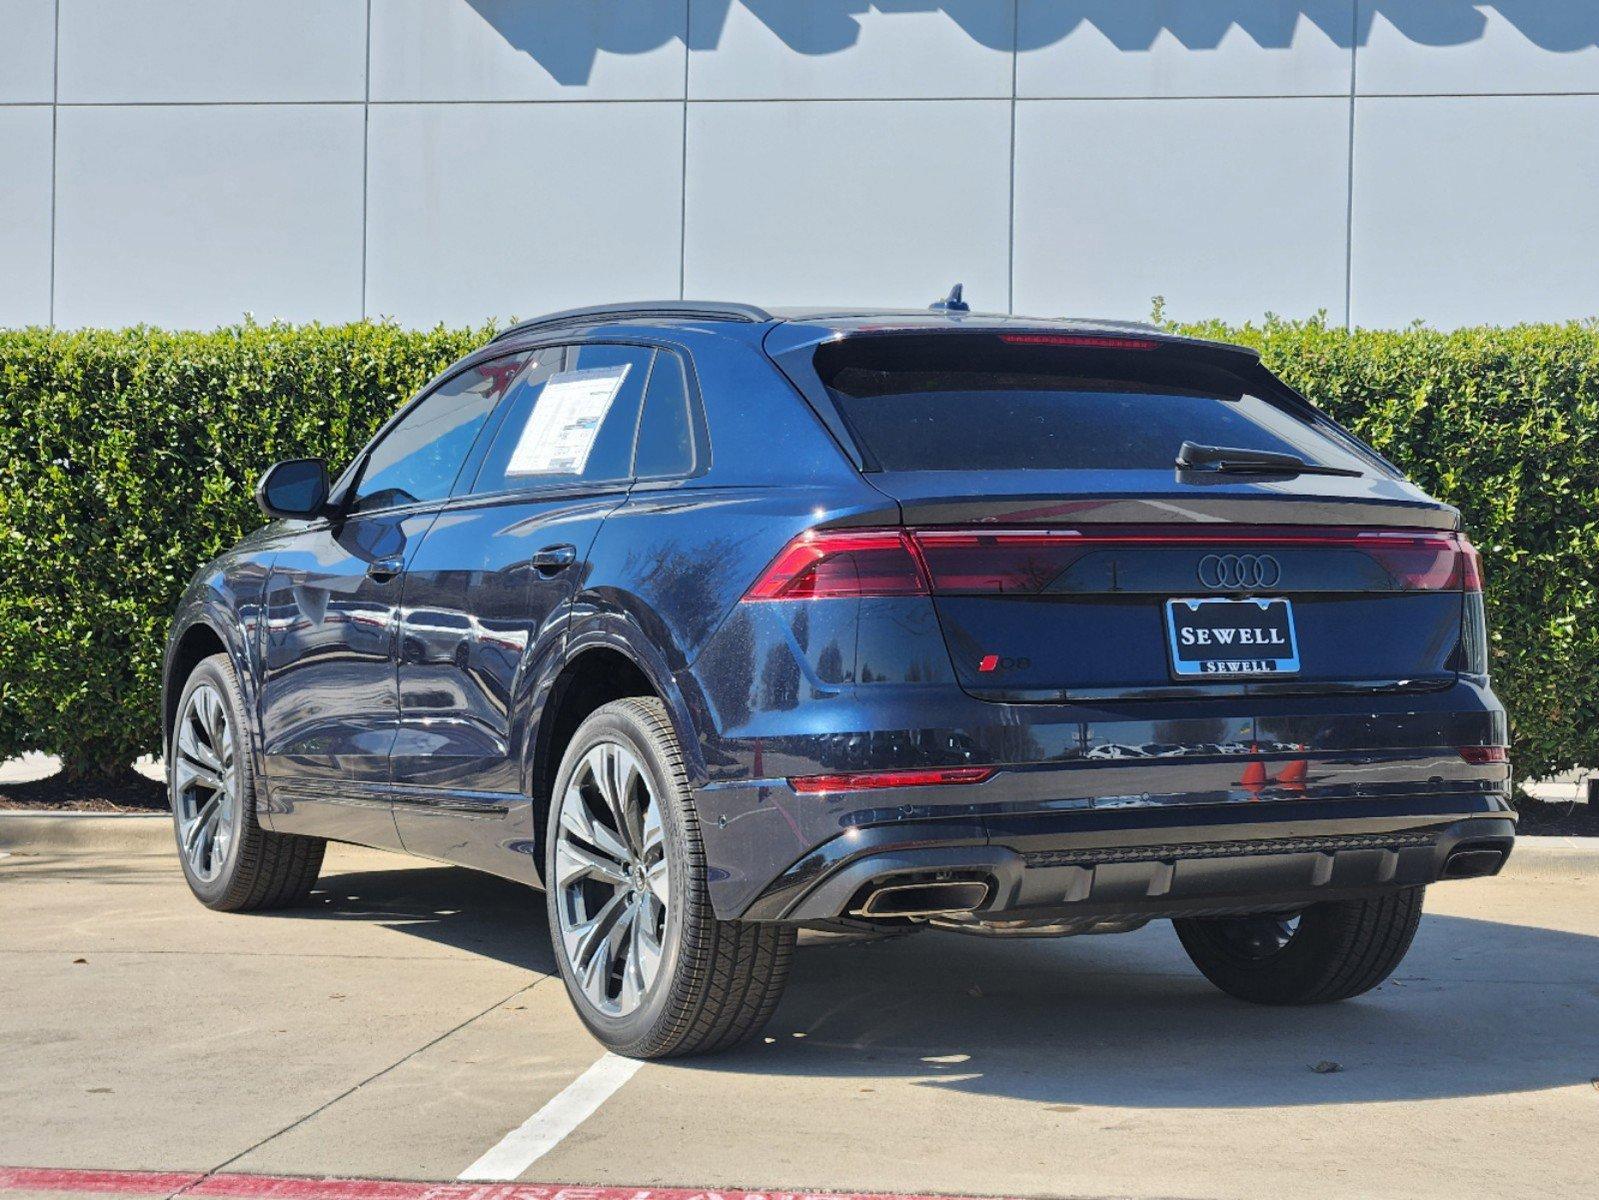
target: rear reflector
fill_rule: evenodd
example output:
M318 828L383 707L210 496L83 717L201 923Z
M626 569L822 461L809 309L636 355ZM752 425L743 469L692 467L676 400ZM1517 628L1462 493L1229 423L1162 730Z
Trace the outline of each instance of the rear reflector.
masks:
M811 530L790 542L746 594L748 600L816 599L833 597L935 594L1035 594L1043 591L1080 557L1110 547L1263 546L1357 550L1366 553L1388 573L1396 591L1481 591L1481 572L1477 553L1465 536L1456 532L1287 526L1085 526L1059 530L925 529Z
M1458 751L1462 759L1469 764L1476 765L1501 764L1508 762L1508 748L1503 746L1479 746L1460 747Z
M951 784L972 784L984 782L994 774L994 767L960 767L952 768L912 769L829 775L792 777L788 782L796 792L804 794L828 793L889 788L933 786Z

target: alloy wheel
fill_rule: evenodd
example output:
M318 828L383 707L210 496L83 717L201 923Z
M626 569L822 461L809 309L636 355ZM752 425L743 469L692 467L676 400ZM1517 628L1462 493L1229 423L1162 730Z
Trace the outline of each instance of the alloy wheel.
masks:
M172 806L178 821L179 848L194 878L210 883L221 873L238 832L239 808L235 739L225 703L218 689L207 682L193 689L177 724L172 785Z
M553 878L562 943L573 975L586 999L606 1017L624 1017L641 1006L659 974L668 932L670 873L662 822L661 803L637 757L624 745L606 740L586 751L559 801Z

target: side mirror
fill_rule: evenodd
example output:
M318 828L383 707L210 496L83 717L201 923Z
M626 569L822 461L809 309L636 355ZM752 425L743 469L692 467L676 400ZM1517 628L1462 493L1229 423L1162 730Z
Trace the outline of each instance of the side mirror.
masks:
M271 518L309 519L322 514L326 504L330 485L325 463L319 458L283 460L270 467L262 476L256 488L255 498L263 513Z

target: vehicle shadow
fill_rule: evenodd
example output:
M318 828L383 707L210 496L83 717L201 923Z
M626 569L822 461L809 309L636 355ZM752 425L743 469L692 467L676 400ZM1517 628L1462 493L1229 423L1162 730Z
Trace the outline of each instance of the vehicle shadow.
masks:
M1056 1104L1137 1107L1247 1107L1472 1096L1588 1084L1599 1066L1599 936L1431 913L1394 981L1357 1000L1325 1007L1278 1009L1242 1004L1215 991L1188 963L1168 923L1159 922L1128 936L1001 942L940 931L886 941L802 944L785 999L762 1039L731 1054L673 1064L673 1069L802 1077L909 1079L924 1087ZM514 883L453 867L351 872L326 877L296 918L369 921L536 972L553 973L542 895Z
M1396 978L1368 995L1339 1005L1266 1009L1219 994L1192 968L1167 921L1126 936L1001 943L946 932L856 948L819 949L801 956L784 1002L760 1043L693 1068L803 1076L914 1078L921 1086L1054 1104L1133 1107L1251 1107L1473 1096L1588 1084L1599 1061L1599 937L1446 915L1430 915Z
M543 893L514 882L475 871L447 866L406 867L396 869L323 874L305 907L283 911L283 918L370 922L541 974L553 974L556 968L550 945Z

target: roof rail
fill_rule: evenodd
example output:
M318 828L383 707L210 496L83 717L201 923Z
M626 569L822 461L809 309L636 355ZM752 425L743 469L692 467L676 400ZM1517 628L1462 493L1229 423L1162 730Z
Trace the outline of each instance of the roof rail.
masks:
M773 316L765 310L752 305L737 303L668 300L664 301L598 305L570 309L519 322L497 334L492 340L497 342L513 335L539 330L604 323L613 321L656 318L670 320L700 319L755 323L773 320Z

